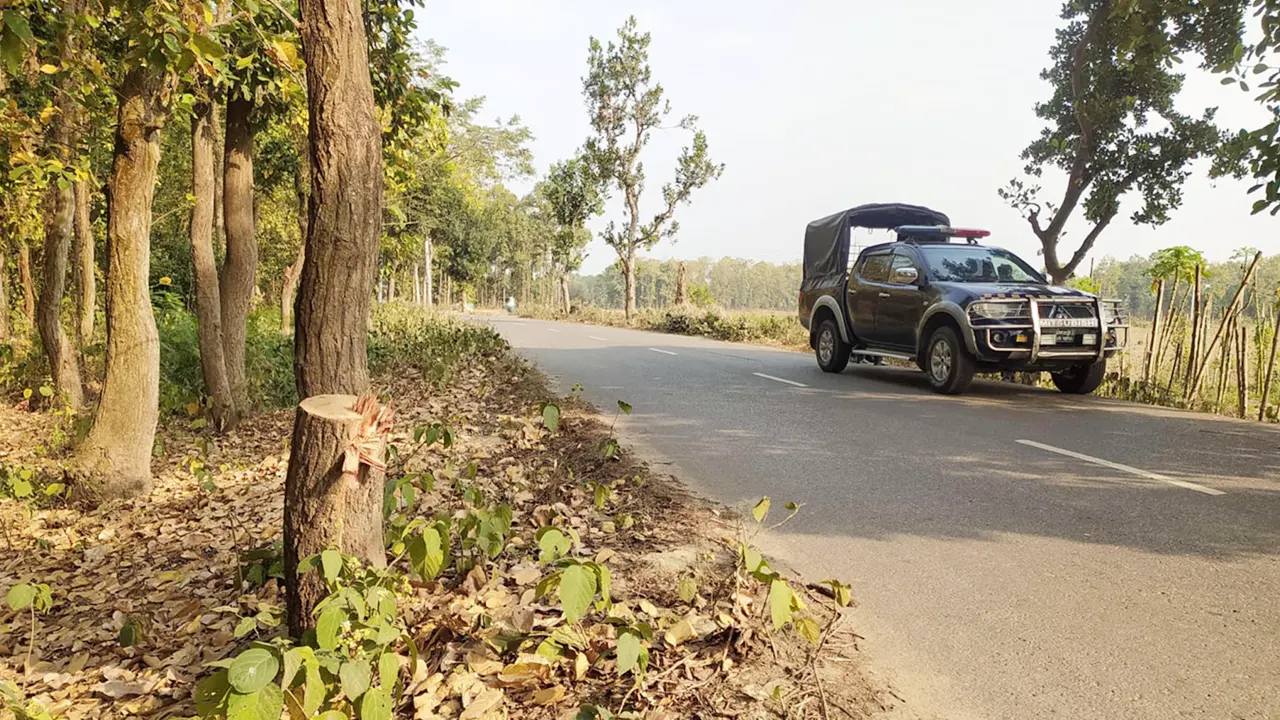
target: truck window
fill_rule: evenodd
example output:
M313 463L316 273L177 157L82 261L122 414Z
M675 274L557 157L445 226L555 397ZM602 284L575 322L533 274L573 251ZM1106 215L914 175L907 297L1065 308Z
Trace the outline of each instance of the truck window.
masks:
M862 280L870 282L887 282L889 275L889 271L890 255L886 252L869 256L865 259L859 272L859 276Z

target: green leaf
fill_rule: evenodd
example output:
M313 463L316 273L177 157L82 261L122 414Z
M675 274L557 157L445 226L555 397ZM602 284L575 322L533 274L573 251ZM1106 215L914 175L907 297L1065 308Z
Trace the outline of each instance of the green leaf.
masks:
M851 586L834 579L828 579L823 582L830 586L835 600L838 605L842 607L848 607L851 602Z
M557 431L560 420L560 410L557 404L552 403L548 403L543 406L542 415L543 423L549 431L553 433Z
M201 717L208 717L214 715L217 708L221 707L226 699L230 689L226 670L221 670L202 680L196 685L194 696L197 712Z
M785 580L775 578L770 584L769 600L772 623L775 630L780 629L792 620L792 604L793 592Z
M31 585L26 583L22 583L11 587L7 595L7 600L8 604L12 610L17 611L25 609L31 605L35 598L36 594L35 588Z
M541 529L537 534L536 538L540 551L539 561L545 564L552 562L567 554L571 548L571 542L561 531L555 528L547 527Z
M799 506L796 502L792 501L791 502L787 502L784 506L786 510L793 512L798 512Z
M399 675L400 669L399 657L393 653L388 652L382 654L378 661L379 679L380 687L385 691L392 691Z
M821 637L821 631L816 621L811 617L806 615L795 619L795 625L797 633L811 643L817 645Z
M225 49L216 41L203 34L196 33L191 36L191 42L197 52L203 57L208 59L217 60L225 57L226 53Z
M624 675L630 672L634 673L638 668L638 664L641 648L641 640L639 636L630 632L623 632L618 636L617 645L617 667L619 675Z
M348 700L355 701L368 690L371 684L371 672L367 662L357 661L344 662L340 668L339 675L343 694Z
M244 694L253 693L273 683L280 666L279 662L273 653L263 648L252 648L238 655L228 671L228 679L234 691Z
M55 393L54 389L49 386L42 386L38 389L39 393L42 397L48 398L52 397Z
M1231 77L1225 77L1220 82L1221 85L1229 85L1233 84L1237 82L1235 78Z
M386 688L367 692L363 697L360 704L360 720L391 720L392 701L390 693Z
M681 600L686 603L692 603L697 595L697 584L693 577L687 576L681 579L678 586L678 594Z
M332 582L339 578L343 563L341 554L337 550L329 549L322 552L320 556L322 571L325 580Z
M430 580L436 578L443 567L445 562L445 551L443 539L440 532L437 528L429 528L421 534L410 538L408 545L411 564L415 572L424 579Z
M66 487L64 483L51 483L44 488L45 495L51 497L60 495L65 491Z
M569 622L577 622L583 617L593 601L597 590L595 573L583 565L571 565L563 573L558 590L565 618Z
M350 720L347 714L341 711L335 710L330 710L319 714L312 720Z
M269 683L253 693L244 693L232 692L228 699L227 720L279 720L283 709L284 701L283 692L279 686L273 683Z
M752 508L752 515L758 523L762 522L768 514L770 507L771 501L769 497L765 496Z
M621 412L627 415L630 415L632 411L632 406L628 403L621 400L617 400L617 405Z
M27 21L21 14L14 10L5 10L3 18L4 24L19 38L23 41L28 44L34 43L35 40Z
M138 627L132 620L123 625L118 634L118 645L123 648L131 647L137 644L139 637Z
M345 611L339 606L331 605L322 612L317 620L316 631L317 644L324 650L334 650L338 645L341 626L346 617Z
M233 632L233 636L237 639L242 638L257 629L257 620L253 617L245 617L237 624Z
M283 672L281 676L281 688L289 688L292 684L299 671L307 660L307 655L310 654L310 662L314 663L314 655L310 648L302 647L294 647L286 651L283 656Z
M302 704L304 712L307 716L313 715L321 706L327 696L328 691L317 663L308 663L306 667L306 673L304 695Z

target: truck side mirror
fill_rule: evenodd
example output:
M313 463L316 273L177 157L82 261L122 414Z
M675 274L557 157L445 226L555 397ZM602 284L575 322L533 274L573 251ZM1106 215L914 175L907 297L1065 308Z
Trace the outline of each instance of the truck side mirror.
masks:
M919 273L915 268L910 267L895 268L893 279L895 283L907 285L915 284L919 278Z

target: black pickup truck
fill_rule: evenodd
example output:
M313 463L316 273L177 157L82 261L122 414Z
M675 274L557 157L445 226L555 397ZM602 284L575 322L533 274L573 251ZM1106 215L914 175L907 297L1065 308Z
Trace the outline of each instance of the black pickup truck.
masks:
M965 392L977 372L1049 372L1055 385L1065 393L1091 394L1104 379L1107 359L1126 345L1128 329L1121 302L1050 284L1041 274L1011 252L977 243L987 231L952 228L948 216L924 207L900 204L876 204L860 206L810 223L805 233L804 274L799 296L799 316L823 371L841 373L852 358L877 362L886 357L913 362L924 370L934 390L948 394ZM864 248L851 264L849 254L851 231L856 227L894 231L897 240Z

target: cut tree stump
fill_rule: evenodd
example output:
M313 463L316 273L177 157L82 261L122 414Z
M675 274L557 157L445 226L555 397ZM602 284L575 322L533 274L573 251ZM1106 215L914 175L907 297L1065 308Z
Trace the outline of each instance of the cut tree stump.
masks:
M386 435L390 427L391 409L381 408L372 393L359 397L348 395L318 395L302 400L296 412L285 490L284 533L284 559L289 630L295 638L314 626L313 609L327 592L318 568L299 577L298 564L303 559L332 547L378 568L386 565L382 520Z

